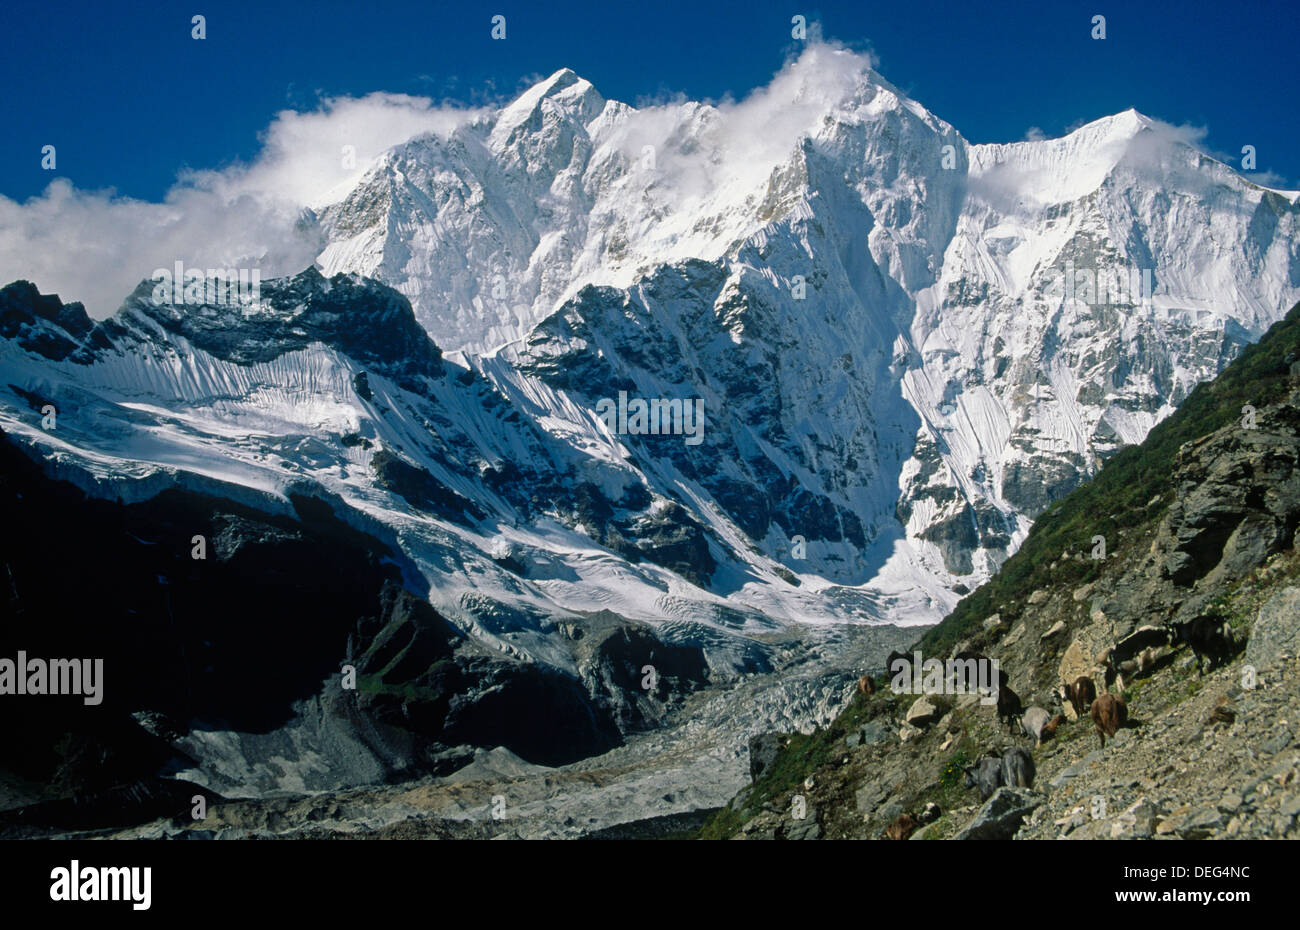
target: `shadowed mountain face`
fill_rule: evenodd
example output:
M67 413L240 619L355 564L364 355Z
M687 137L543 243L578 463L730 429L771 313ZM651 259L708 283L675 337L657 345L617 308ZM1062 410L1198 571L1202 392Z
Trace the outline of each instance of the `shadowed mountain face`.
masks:
M476 646L420 597L402 588L403 557L387 543L354 529L334 515L338 504L295 495L292 515L266 513L230 500L173 489L130 506L87 497L70 484L52 480L5 437L0 445L0 505L6 525L26 527L21 537L6 533L0 553L5 573L0 658L102 659L101 702L88 707L81 696L9 695L0 704L6 742L0 761L4 806L101 793L106 803L69 810L57 804L6 817L15 824L86 826L134 823L175 792L152 787L155 776L182 771L219 791L228 787L204 768L205 733L235 731L253 747L259 735L271 741L311 712L324 717L335 743L368 761L331 759L321 784L344 782L362 770L374 781L443 771L469 760L463 747L507 747L526 760L556 765L609 749L709 676L699 649L663 644L647 631L605 623L608 633L591 632L582 676L510 659ZM639 667L657 662L661 672L654 692L640 688ZM341 687L345 665L355 668L355 690ZM293 753L277 745L281 766L298 765Z

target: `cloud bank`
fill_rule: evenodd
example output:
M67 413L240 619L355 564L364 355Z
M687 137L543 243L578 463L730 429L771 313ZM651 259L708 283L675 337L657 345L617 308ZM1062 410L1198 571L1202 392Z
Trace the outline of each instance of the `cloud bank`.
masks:
M192 268L260 268L263 279L298 272L312 263L322 246L309 211L341 198L385 149L429 132L445 134L483 111L438 105L425 98L377 92L360 98L328 98L314 112L281 111L261 135L262 149L250 164L182 174L160 204L116 195L113 191L83 191L65 179L54 180L43 193L22 203L0 196L0 284L24 278L68 301L81 300L92 318L111 316L126 295L156 268L171 267L177 260Z

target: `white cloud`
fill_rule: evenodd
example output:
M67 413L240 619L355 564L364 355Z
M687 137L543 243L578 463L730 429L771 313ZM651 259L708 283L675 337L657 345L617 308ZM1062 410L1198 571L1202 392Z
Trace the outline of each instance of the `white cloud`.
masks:
M21 278L33 281L44 292L58 293L65 301L80 300L95 319L111 315L126 295L155 269L181 261L189 267L260 268L263 278L298 272L312 263L321 246L314 228L300 222L306 207L318 207L340 198L381 152L410 138L431 132L443 134L482 111L438 106L425 98L378 93L359 98L326 99L315 112L279 112L261 136L262 148L254 162L217 171L193 171L182 174L160 204L116 195L113 191L82 191L63 179L52 182L42 194L21 203L0 196L0 284ZM355 146L355 167L343 168L343 146Z
M877 63L871 53L822 42L809 42L797 57L790 58L767 85L758 88L739 101L727 99L711 104L697 104L678 96L652 104L645 104L628 115L611 142L630 162L640 158L644 145L655 146L658 172L653 192L657 211L670 214L690 209L695 201L729 191L750 192L765 181L776 166L788 160L802 137L815 137L841 109L860 105L876 86L887 86L879 75L868 76Z

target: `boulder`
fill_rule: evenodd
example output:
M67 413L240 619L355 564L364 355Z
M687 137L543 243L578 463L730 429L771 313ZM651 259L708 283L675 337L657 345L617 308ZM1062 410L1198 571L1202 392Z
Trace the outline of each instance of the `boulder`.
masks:
M898 735L900 742L905 743L910 741L922 735L924 731L921 729L909 724L904 724L900 729Z
M1295 656L1300 650L1300 588L1289 587L1274 595L1261 606L1245 652L1244 662L1260 670L1276 664L1286 655Z
M1115 839L1139 839L1150 838L1154 833L1157 810L1154 804L1145 797L1141 797L1113 819L1110 825L1110 838Z
M877 816L883 821L891 823L904 813L906 809L901 801L897 800L891 800L882 808Z
M879 721L873 720L863 725L846 736L846 745L850 747L874 745L888 739L891 731Z
M1001 786L981 808L970 824L959 832L954 838L962 840L1007 840L1013 838L1025 818L1045 800L1042 795L1029 789Z
M913 727L923 728L937 721L949 708L949 704L941 695L922 695L911 706L905 716L905 721Z
M1156 833L1164 835L1173 833L1184 839L1205 839L1224 828L1224 818L1214 805L1206 805L1172 816L1159 824Z
M817 820L815 810L808 808L805 818L798 820L792 819L786 827L784 832L785 840L816 840L821 838L822 832L820 825Z

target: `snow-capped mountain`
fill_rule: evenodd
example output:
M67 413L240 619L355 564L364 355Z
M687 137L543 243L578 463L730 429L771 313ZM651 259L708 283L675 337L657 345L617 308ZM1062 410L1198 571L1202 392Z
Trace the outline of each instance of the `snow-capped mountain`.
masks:
M848 53L818 45L749 101L718 107L692 102L639 109L604 99L590 83L562 69L505 107L443 135L422 135L384 153L355 185L314 208L326 245L315 270L263 284L260 300L243 307L177 303L146 282L102 325L23 286L7 288L0 311L0 424L95 493L135 500L174 482L276 501L291 489L318 488L395 537L447 616L502 649L535 660L564 662L550 640L557 616L601 609L668 627L684 621L755 632L783 620L935 622L1016 548L1034 517L1123 444L1134 442L1300 298L1299 195L1259 188L1155 121L1129 110L1053 140L975 146ZM1102 293L1094 284L1115 272L1152 283L1151 295ZM676 417L659 432L640 427L636 403ZM58 409L56 429L41 428L44 404ZM681 417L700 408L693 435Z
M621 444L592 426L591 408L624 380L643 396L706 397L710 428L704 446L647 453L666 487L685 482L704 510L726 515L718 531L800 572L881 591L932 578L970 585L985 576L1024 535L1030 519L1122 444L1136 442L1198 382L1213 375L1300 295L1296 241L1297 196L1259 188L1135 110L1097 121L1061 139L975 146L870 70L843 68L843 51L813 48L756 103L726 110L693 103L639 110L610 101L570 71L559 71L494 116L443 137L419 138L386 154L350 194L320 213L333 241L320 257L323 268L371 274L403 291L438 344L464 357L547 429L614 451ZM1114 273L1150 291L1102 292ZM796 535L807 539L805 560L791 559ZM750 124L772 115L758 145Z

